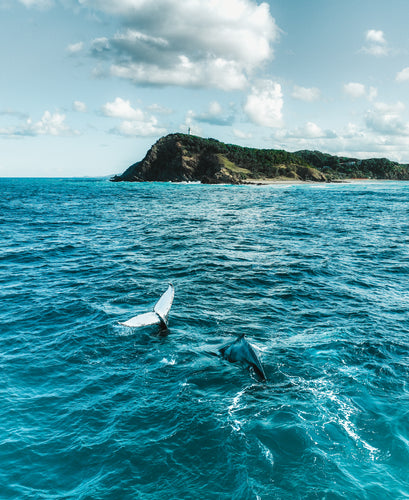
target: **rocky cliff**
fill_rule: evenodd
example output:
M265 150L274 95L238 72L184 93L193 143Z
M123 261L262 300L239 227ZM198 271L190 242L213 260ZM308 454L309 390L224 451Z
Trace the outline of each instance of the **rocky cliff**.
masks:
M213 139L206 139L184 134L170 134L158 140L150 149L143 160L132 165L123 173L112 178L113 182L126 181L136 182L151 181L199 181L203 183L223 183L238 184L261 179L296 180L322 182L349 177L363 177L381 179L409 179L409 166L383 159L362 160L333 156L315 151L302 151L291 153L281 150L248 148L223 143Z
M302 159L285 152L279 152L276 158L272 158L272 153L277 153L277 150L260 150L230 145L211 139L204 139L194 136L182 134L170 134L157 141L148 152L143 160L132 165L122 174L114 177L112 181L131 181L135 182L148 181L200 181L204 183L230 183L235 184L242 183L249 179L268 178L283 178L305 180L326 181L325 176L315 169L311 167Z

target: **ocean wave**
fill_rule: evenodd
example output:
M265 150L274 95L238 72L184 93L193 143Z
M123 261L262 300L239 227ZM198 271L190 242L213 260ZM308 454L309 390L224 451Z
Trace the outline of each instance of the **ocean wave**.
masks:
M407 183L373 183L318 186L212 186L163 184L112 184L107 181L3 180L1 229L7 237L0 252L0 365L4 383L0 389L0 446L2 495L6 498L230 498L243 499L344 498L403 498L408 495L409 433L408 421L409 377L407 240ZM268 378L263 384L245 367L208 354L243 332L258 351ZM117 322L150 310L171 281L177 289L166 335L154 328L128 329Z

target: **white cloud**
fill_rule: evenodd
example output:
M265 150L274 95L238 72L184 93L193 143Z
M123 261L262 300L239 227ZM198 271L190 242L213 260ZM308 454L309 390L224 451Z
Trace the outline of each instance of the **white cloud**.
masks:
M42 9L46 9L54 5L54 1L52 0L17 0L21 3L28 8L34 7L37 8Z
M129 100L125 100L119 97L117 97L113 102L109 102L105 104L102 108L103 114L106 116L128 120L133 120L142 121L144 118L144 112L140 109L136 109L132 108Z
M322 138L332 138L336 137L336 133L329 131L325 131L314 122L308 122L302 127L300 127L288 132L288 137L301 138L313 139Z
M319 150L323 152L338 155L349 156L353 156L356 151L362 152L373 146L367 134L361 133L361 129L356 126L355 134L346 136L347 131L341 131L338 133L332 133L327 136L324 132L322 136L319 136L319 130L311 126L308 132L308 127L291 130L285 130L279 129L273 136L276 146L291 151L295 151L304 149L313 150ZM362 153L363 157L369 157L374 155Z
M388 55L389 51L385 37L383 31L371 29L366 32L365 36L366 44L361 48L361 52L372 55L377 56L381 56Z
M136 30L131 29L127 29L124 33L117 33L114 37L112 41L119 45L127 46L132 49L134 47L138 47L138 44L145 44L148 46L153 46L161 48L166 48L169 46L169 42L165 39L160 37L156 37L148 35Z
M282 118L283 96L281 86L280 84L269 80L261 80L256 86L252 87L251 91L244 106L244 110L251 121L258 125L275 128L282 126Z
M326 144L330 144L339 137L336 132L332 130L323 130L320 126L313 122L308 122L301 126L291 129L279 128L274 134L274 138L277 140L282 141L282 148L291 150L298 149L316 149L321 145ZM323 150L324 151L327 149L327 145Z
M377 102L363 115L361 123L349 123L344 127L335 131L323 129L313 122L309 122L303 126L288 130L281 128L274 131L273 136L276 146L290 151L304 149L316 149L336 155L363 158L385 157L397 161L408 161L407 152L409 145L409 123L405 117L406 106L401 102L390 104Z
M228 61L221 59L211 59L200 61L191 61L187 56L180 56L178 61L174 62L173 66L168 68L159 66L158 64L149 64L143 63L122 65L112 65L111 70L111 75L131 80L133 83L139 83L155 85L171 85L187 87L213 87L220 88L224 90L236 90L244 88L247 82L246 77L241 68L233 61Z
M407 67L398 72L396 76L396 81L402 83L400 82L405 82L409 81L409 67Z
M355 156L359 158L368 158L385 157L391 160L398 161L405 161L402 154L409 146L409 137L383 134L367 128L363 128L355 124L350 124L341 132L338 140L332 141L332 143L325 143L328 147L328 151L343 156Z
M354 98L357 98L365 96L366 92L365 85L358 83L354 82L350 82L350 83L344 85L344 90L347 95Z
M317 100L321 98L321 93L320 89L314 87L312 88L307 88L295 85L294 84L293 91L291 95L291 96L296 99L308 102L312 102Z
M66 136L79 135L78 131L72 129L65 123L66 117L65 115L57 112L52 114L48 111L45 111L40 121L34 122L30 117L23 123L17 126L0 129L0 135L13 136L40 136L44 135L59 136Z
M92 52L95 56L107 53L111 50L111 45L109 39L105 37L101 37L94 39L92 42Z
M386 42L383 31L371 29L366 32L366 40L371 43L382 44L382 45L386 44Z
M174 111L170 108L162 106L158 104L152 104L147 107L147 109L155 113L166 115L172 114Z
M351 82L344 85L344 92L350 97L355 99L364 97L372 101L377 95L377 89L371 86L367 89L365 85L361 83L355 82Z
M4 115L5 116L10 116L23 119L27 119L29 117L28 114L21 112L11 108L0 109L0 116Z
M392 105L383 103L376 103L373 108L366 113L365 117L365 121L367 128L376 132L386 135L409 136L409 124L405 122L401 116L402 112L405 110L405 106L402 102L398 102Z
M378 56L384 56L388 54L388 50L385 46L379 45L373 44L375 45L368 46L363 48L363 52L364 52L371 55Z
M269 5L265 2L258 4L253 0L208 0L204 2L200 0L155 0L118 0L114 2L106 0L79 0L83 6L99 9L119 17L126 29L110 38L101 38L93 42L93 56L112 61L111 74L128 79L136 83L151 85L175 85L193 87L213 87L229 90L244 88L250 75L265 62L273 57L273 45L280 33L269 11Z
M162 135L166 133L166 129L158 127L158 123L156 118L150 117L148 121L128 120L123 121L114 131L121 135L128 136L138 136L142 137L149 136L155 136Z
M30 118L27 122L27 131L29 135L49 135L53 136L70 135L76 134L78 133L69 128L65 123L66 116L57 112L52 115L49 111L45 111L41 120L33 124Z
M74 101L73 103L73 107L74 111L81 112L86 112L87 110L86 104L80 101Z
M225 126L231 126L234 120L234 115L232 109L228 112L225 111L218 101L211 101L207 111L198 115L193 113L192 116L196 121L207 123L214 125Z
M233 132L234 136L240 139L250 139L253 137L251 133L247 133L242 131L238 129L233 129Z
M102 107L102 111L105 116L123 120L120 125L113 129L113 132L127 136L151 136L166 134L166 129L159 127L157 119L152 115L147 114L141 109L132 107L130 101L118 97L112 102L108 102Z
M76 42L78 43L74 43L67 46L67 49L66 49L69 54L76 54L82 51L84 47L84 43L82 42Z
M368 91L367 94L368 99L371 101L375 99L377 97L378 93L378 92L377 88L371 86Z
M209 106L209 115L214 116L219 116L221 113L222 115L222 108L219 102L215 101L212 101Z

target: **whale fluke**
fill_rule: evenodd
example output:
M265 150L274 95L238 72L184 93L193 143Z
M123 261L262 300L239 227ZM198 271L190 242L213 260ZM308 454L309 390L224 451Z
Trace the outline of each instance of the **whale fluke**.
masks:
M262 365L257 355L252 346L248 343L243 334L235 340L219 348L220 355L225 359L231 362L240 362L254 369L255 373L259 376L262 381L266 380L266 376Z
M131 327L140 327L158 324L166 328L167 328L168 318L169 313L174 297L174 287L170 283L168 288L155 305L152 311L135 316L124 322L119 322L120 325Z

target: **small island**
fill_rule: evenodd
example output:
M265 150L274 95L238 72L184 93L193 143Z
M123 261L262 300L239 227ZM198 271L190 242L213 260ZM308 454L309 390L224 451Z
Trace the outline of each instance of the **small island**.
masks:
M409 180L409 165L397 163L384 158L362 159L335 156L317 151L303 150L291 153L284 150L270 149L258 149L223 143L214 139L208 139L186 134L176 133L162 137L149 150L143 160L132 165L121 174L113 177L110 181L117 182L125 181L130 182L161 181L180 182L201 182L207 184L217 184L222 183L235 184L260 183L280 181L335 182L353 178L387 180Z

